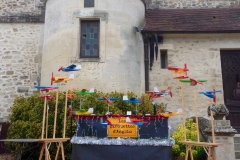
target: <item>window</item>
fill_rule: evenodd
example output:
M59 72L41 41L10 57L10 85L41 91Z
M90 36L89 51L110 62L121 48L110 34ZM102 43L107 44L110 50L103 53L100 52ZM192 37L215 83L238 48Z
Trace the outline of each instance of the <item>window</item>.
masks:
M163 51L162 49L160 52L160 59L161 63L160 66L161 64L161 69L166 69L167 67L167 51L165 50Z
M99 32L100 24L99 20L82 20L81 23L81 30L80 35L81 39L80 43L80 58L98 58L99 56Z
M84 6L85 8L90 7L94 7L94 0L84 0Z

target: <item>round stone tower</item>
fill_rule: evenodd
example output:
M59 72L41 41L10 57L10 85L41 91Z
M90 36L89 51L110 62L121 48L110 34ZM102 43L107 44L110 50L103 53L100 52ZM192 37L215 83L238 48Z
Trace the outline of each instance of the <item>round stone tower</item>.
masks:
M48 0L46 6L46 11L44 35L44 47L42 63L41 81L41 85L50 85L50 81L52 73L57 77L68 77L70 72L57 72L62 65L64 67L72 64L81 65L82 70L77 72L72 72L76 78L68 83L69 90L73 88L80 89L84 88L87 89L94 88L102 92L118 91L123 92L132 91L140 95L144 90L144 76L143 41L140 33L134 30L134 26L138 26L141 28L144 24L145 8L142 0L92 0ZM66 89L61 84L60 89Z

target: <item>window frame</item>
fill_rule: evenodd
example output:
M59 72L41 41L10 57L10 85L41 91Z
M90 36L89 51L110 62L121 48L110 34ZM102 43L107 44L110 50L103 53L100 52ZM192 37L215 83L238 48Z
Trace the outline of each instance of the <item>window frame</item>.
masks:
M80 23L80 30L79 28L80 34L79 32L80 40L80 45L79 58L81 59L88 58L92 59L93 58L100 58L100 19L81 19L79 23ZM98 52L96 56L84 56L81 54L82 50L82 23L84 22L98 22L99 27L98 28Z
M90 0L84 0L84 8L90 8L95 6L95 0L91 0L92 4L93 5L88 5L88 1Z
M168 55L167 50L160 50L160 68L163 69L167 69L168 67ZM165 55L164 59L165 63L165 65L163 68L162 60L163 62L162 55Z

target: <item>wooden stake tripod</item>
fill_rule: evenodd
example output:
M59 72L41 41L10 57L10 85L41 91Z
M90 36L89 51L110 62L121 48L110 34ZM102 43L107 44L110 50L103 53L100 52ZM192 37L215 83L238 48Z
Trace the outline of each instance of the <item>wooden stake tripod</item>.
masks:
M222 145L219 143L215 143L214 125L213 114L211 108L212 110L212 102L210 102L210 106L211 120L212 139L212 143L206 142L200 142L199 138L198 125L198 118L197 109L196 96L196 92L194 89L194 99L196 118L197 135L198 142L190 141L186 141L188 140L182 141L180 141L181 143L186 145L186 153L185 160L188 160L188 157L190 153L191 160L193 160L192 149L193 146L200 146L208 148L208 159L206 160L216 160L216 157L214 152L214 148L220 146L218 145Z
M189 152L190 154L191 160L195 160L193 158L192 151L192 147L195 146L200 146L208 148L208 159L206 160L216 160L216 157L214 152L214 148L219 146L220 145L222 144L216 143L201 142L187 141L180 141L181 143L186 145L186 153L185 160L188 160Z
M50 154L49 156L48 145L50 143L58 143L57 151L56 153L55 160L57 160L59 152L59 151L61 148L62 160L65 160L64 149L63 142L65 142L71 138L54 138L52 139L39 139L38 142L43 143L42 146L40 153L40 155L39 160L42 160L44 151L45 153L45 160L49 160L49 158Z
M48 112L46 110L47 98L45 95L44 104L43 114L42 127L42 132L41 139L37 139L38 142L43 143L42 146L40 153L39 160L42 160L43 156L43 152L45 155L45 160L49 160L50 159L50 155L48 149L48 144L53 143L57 143L57 150L55 158L55 160L57 160L60 149L61 149L62 159L63 160L65 160L64 149L63 142L65 142L71 138L65 138L66 119L66 112L67 104L66 106L67 100L67 86L66 88L66 95L65 106L64 121L64 125L63 138L55 138L56 128L57 113L58 101L58 91L57 89L56 96L55 112L54 121L53 134L53 138L48 138L47 135L48 127L48 123L47 121L46 124L46 134L44 138L45 126L45 120L46 118L48 122ZM47 113L47 118L46 116Z

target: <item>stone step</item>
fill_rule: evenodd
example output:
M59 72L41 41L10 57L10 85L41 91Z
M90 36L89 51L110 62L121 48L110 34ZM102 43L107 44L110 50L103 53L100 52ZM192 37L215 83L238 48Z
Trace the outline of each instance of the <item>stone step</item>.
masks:
M234 137L234 143L240 143L240 137Z
M237 143L235 143L234 146L235 151L240 151L240 143L235 144Z
M240 150L239 152L235 152L235 159L240 159Z
M240 134L236 134L234 137L234 142L235 156L235 160L240 160Z

